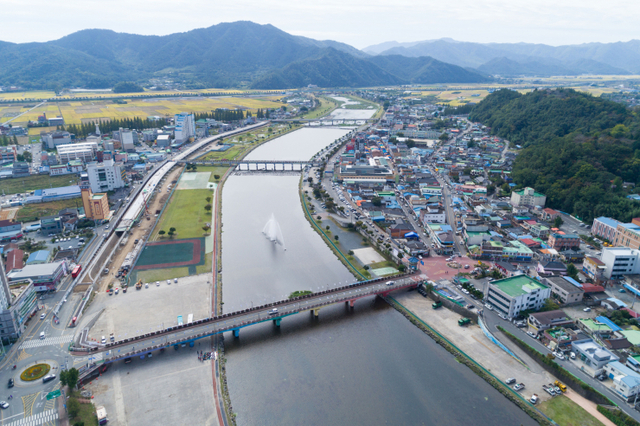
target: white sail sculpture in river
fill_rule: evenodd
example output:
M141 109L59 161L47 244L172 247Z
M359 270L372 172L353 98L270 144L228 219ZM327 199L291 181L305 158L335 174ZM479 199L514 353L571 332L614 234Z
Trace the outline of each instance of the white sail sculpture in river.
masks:
M275 218L274 214L272 214L269 220L266 224L262 231L263 234L271 241L275 244L280 244L286 252L286 249L283 235L279 224Z

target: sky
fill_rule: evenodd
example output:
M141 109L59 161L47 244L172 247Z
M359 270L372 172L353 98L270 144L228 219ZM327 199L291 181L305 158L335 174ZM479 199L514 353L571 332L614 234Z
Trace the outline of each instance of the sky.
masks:
M246 20L262 24L271 24L288 33L324 40L329 39L346 43L359 48L388 41L409 42L449 37L461 41L484 42L523 42L555 45L625 41L640 37L636 22L640 17L640 2L633 0L389 0L239 0L223 2L219 0L70 0L52 2L48 0L0 0L0 8L3 18L0 23L0 40L19 43L50 41L82 29L97 28L146 35L163 35L211 26L223 22Z

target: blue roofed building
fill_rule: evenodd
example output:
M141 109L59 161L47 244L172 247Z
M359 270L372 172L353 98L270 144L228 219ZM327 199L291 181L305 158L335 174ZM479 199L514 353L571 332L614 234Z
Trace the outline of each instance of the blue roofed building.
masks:
M38 250L38 251L31 253L28 258L26 262L27 265L40 264L48 263L50 261L51 257L51 252L47 250Z
M613 381L611 388L618 396L629 402L636 398L636 397L640 392L640 374L626 366L618 361L614 361L605 365L604 368L606 376Z

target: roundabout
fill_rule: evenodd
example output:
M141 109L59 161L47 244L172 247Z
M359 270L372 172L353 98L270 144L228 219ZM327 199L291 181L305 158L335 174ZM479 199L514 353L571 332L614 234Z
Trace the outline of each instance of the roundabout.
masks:
M20 374L20 380L27 382L31 382L39 379L43 377L48 374L51 370L51 365L44 363L40 363L29 367L23 370Z

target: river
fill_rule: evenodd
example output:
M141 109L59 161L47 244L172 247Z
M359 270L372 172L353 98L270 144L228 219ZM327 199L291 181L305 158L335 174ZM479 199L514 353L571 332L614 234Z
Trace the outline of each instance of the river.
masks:
M230 396L239 425L416 424L534 425L533 420L439 346L387 304L375 297L358 300L353 312L340 305L323 308L318 319L303 313L284 318L279 329L268 323L242 329L239 340L225 334L227 362L226 369ZM262 174L229 177L223 191L223 220L222 251L224 312L282 298L293 290L312 289L354 279L305 220L296 188L300 177ZM268 143L250 153L253 159L307 159L342 135L346 130L305 128ZM261 232L272 212L280 225L285 247L271 243Z

